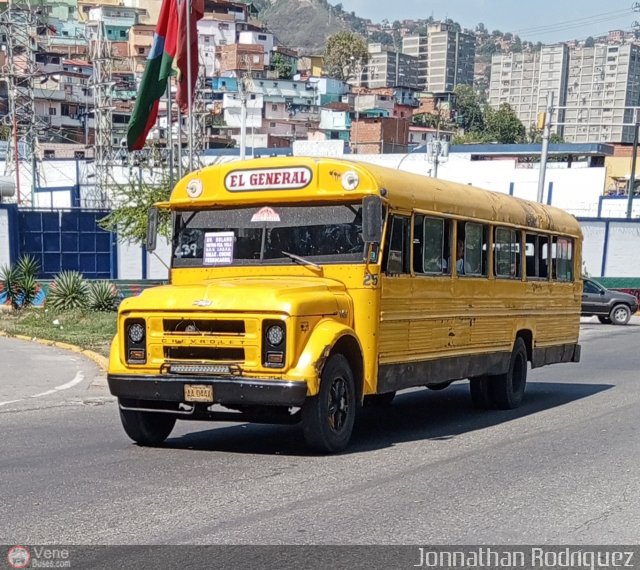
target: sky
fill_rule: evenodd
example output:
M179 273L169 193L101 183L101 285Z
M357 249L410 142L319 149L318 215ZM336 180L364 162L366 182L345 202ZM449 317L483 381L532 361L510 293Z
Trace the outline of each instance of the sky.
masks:
M436 20L450 18L458 22L465 28L474 28L481 21L489 31L498 30L515 33L523 40L546 43L579 39L606 34L610 30L620 29L631 30L635 21L640 22L640 13L632 10L633 0L537 0L531 3L520 0L443 0L436 2L428 0L405 0L397 2L386 0L340 0L345 11L355 11L356 15L377 22L387 19L391 22L395 20L427 18L432 15ZM330 0L332 4L337 4L337 0Z

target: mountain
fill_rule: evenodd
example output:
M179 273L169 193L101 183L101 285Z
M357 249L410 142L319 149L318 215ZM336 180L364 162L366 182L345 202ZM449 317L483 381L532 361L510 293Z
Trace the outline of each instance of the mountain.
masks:
M260 0L252 2L259 11L258 17L276 37L280 43L293 49L297 49L306 54L316 54L323 52L327 37L335 33L344 30L364 30L364 20L343 11L341 5L333 6L325 0Z

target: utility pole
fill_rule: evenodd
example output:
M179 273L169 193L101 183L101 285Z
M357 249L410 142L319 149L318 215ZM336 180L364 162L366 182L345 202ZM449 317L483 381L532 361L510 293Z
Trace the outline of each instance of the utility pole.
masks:
M537 199L537 203L543 203L544 199L544 189L546 173L546 168L548 155L549 141L551 129L554 93L552 90L547 93L547 109L544 118L544 125L542 145L538 186Z
M241 114L240 119L241 124L240 127L240 160L244 161L246 157L246 139L247 117L247 97L244 85L240 86L244 81L244 77L240 77L238 83L240 91L240 101L241 105L240 114Z
M95 137L94 144L95 189L91 207L106 208L110 202L110 195L109 188L114 184L113 177L114 146L112 141L113 131L113 90L114 86L113 75L113 56L111 50L111 43L106 36L102 12L99 20L92 22L96 29L96 39L92 40L90 52L93 64L94 128Z
M38 48L40 15L40 11L32 7L30 0L10 0L0 14L0 36L3 40L6 57L5 64L0 71L0 80L5 81L7 88L11 135L8 141L4 172L5 176L15 175L16 199L17 203L33 203L35 192L39 185L37 165L37 153L38 131L45 127L44 121L38 118L35 111L34 90L34 79L41 76L35 58ZM30 179L31 193L26 191L25 179Z
M637 158L638 142L640 123L638 119L637 108L635 114L635 118L634 135L632 161L631 169L628 188L628 196L626 216L629 220L632 217L633 203L635 188L635 175Z
M186 31L187 53L187 77L188 91L187 95L188 105L188 164L189 172L193 171L193 102L192 79L192 60L191 31L192 9L192 4L191 0L185 0L188 2L187 7L187 22Z

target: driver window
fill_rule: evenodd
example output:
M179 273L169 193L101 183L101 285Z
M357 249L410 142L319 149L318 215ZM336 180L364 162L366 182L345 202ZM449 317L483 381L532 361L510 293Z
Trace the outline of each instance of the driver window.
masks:
M385 253L385 261L384 265L387 274L391 275L404 274L410 273L410 255L409 251L410 235L410 217L393 215L390 219L390 224L386 242Z

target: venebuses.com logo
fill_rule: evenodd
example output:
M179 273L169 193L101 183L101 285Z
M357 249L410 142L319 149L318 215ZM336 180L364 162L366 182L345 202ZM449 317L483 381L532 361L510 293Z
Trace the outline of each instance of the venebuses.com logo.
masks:
M17 545L10 548L7 553L7 560L10 568L21 569L26 568L30 565L31 559L31 554L28 548L29 547Z

